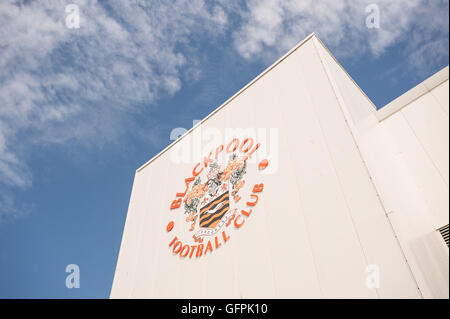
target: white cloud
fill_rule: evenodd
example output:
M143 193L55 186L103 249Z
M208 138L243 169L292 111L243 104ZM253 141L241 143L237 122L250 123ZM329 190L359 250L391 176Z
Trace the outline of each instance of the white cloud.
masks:
M376 57L381 55L392 45L404 41L408 53L418 52L423 45L427 45L431 37L438 37L442 39L448 39L448 1L424 0L345 0L341 1L329 0L250 0L247 4L247 10L242 12L242 26L234 32L234 44L239 53L247 59L264 57L268 60L272 60L291 48L309 34L315 32L330 48L339 57L346 57L350 55L354 58L368 53ZM380 28L367 28L365 23L367 15L365 8L370 4L377 4L380 14Z
M0 126L0 175L2 178L2 183L8 185L23 187L29 186L30 182L26 169L16 156L16 155L10 152L6 148L6 144L5 139ZM0 209L1 211L1 204Z
M424 45L419 47L410 54L408 61L409 65L416 70L420 74L426 74L431 70L435 69L436 64L444 59L448 54L449 43L448 39L438 39L438 40L426 42Z
M183 50L198 33L204 38L216 37L224 32L228 17L221 5L207 4L202 0L181 0L173 2L157 1L108 1L101 2L85 0L71 1L54 0L22 2L8 0L0 2L0 19L2 23L0 30L0 159L0 187L28 187L32 181L26 165L20 158L18 148L23 150L33 143L62 143L72 140L90 142L107 139L112 139L121 134L123 118L127 113L140 111L137 105L149 105L165 94L172 95L181 88L187 61L195 60L195 49ZM66 14L65 6L73 2L80 8L80 29L68 29L65 25ZM13 211L11 201L4 198L0 201L0 210ZM23 131L30 132L24 139Z
M411 66L419 69L448 54L448 1L442 0L341 0L250 0L246 2L235 0L219 0L214 2L203 0L147 1L140 0L124 1L54 0L21 2L6 0L0 2L0 70L0 193L3 186L25 188L31 185L32 179L18 149L25 150L29 144L44 143L63 143L72 140L88 142L115 139L124 128L127 114L140 112L143 104L148 107L162 96L175 94L185 82L199 79L198 50L191 44L214 38L229 41L228 36L232 36L231 44L242 57L271 62L314 30L338 57L368 53L377 57L392 45L403 41ZM65 25L65 6L73 2L80 7L80 29L68 29ZM381 29L369 29L365 26L366 6L374 2L380 7ZM0 206L11 207L12 200L2 198Z

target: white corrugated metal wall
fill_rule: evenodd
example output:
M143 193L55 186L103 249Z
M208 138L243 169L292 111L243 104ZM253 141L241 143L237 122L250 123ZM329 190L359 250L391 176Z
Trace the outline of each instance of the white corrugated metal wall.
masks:
M422 284L410 270L386 213L391 211L379 189L384 177L371 178L380 168L373 165L372 161L377 161L368 145L381 130L371 103L338 65L316 37L312 35L281 59L168 150L160 154L136 173L111 296L115 298L340 298L416 298L421 296L417 283L422 288ZM216 128L224 135L227 128L276 128L278 145L266 140L256 157L264 153L263 147L270 148L269 163L278 170L272 174L258 174L255 162L249 164L246 177L249 182L241 197L248 198L253 184L263 182L265 186L257 206L242 228L230 231L231 239L212 254L192 259L182 259L173 255L168 246L173 237L165 228L169 220L175 221L174 233L186 224L182 209L170 211L169 206L176 192L185 189L184 178L188 177L195 162L184 164L174 164L170 157L170 149L192 143L193 136L209 128ZM367 266L375 264L380 268L380 288L367 288ZM198 151L198 156L207 155L211 143L205 142L204 149ZM448 100L447 96L447 133L448 129Z
M448 248L440 235L436 230L440 227L448 224L449 196L448 178L449 174L449 127L448 66L439 72L378 111L374 113L372 103L357 87L343 69L338 66L329 54L323 53L323 59L327 64L335 84L336 91L347 119L386 211L419 287L421 295L426 298L449 298L449 263ZM327 48L319 46L325 53Z

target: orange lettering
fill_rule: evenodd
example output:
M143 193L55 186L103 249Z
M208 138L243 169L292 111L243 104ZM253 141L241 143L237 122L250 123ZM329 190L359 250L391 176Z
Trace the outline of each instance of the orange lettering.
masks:
M198 257L202 256L203 252L204 245L203 244L199 244L198 247L196 255L196 257Z
M185 244L187 245L184 245L180 253L180 256L184 258L185 257L186 257L189 252L190 248L189 245ZM184 253L182 253L186 250L184 249L187 248L186 252Z
M239 140L236 138L234 138L227 146L226 151L228 153L230 152L234 152L237 148L239 145ZM230 147L234 142L235 144L234 148L230 151Z
M252 147L254 142L252 138L246 138L241 145L239 149L240 151L240 152L244 153L248 152L248 150ZM252 143L243 150L243 148L248 141L249 141Z
M215 247L216 249L220 247L221 245L218 240L218 238L219 237L215 236Z
M177 236L176 235L169 245L170 248L172 246L174 242L178 240Z
M196 245L192 245L191 248L191 253L189 254L189 258L192 258L194 252L197 247Z
M215 159L217 159L219 154L219 153L223 151L224 147L223 145L219 145L221 146L217 147L215 154Z
M205 250L205 255L207 251L210 250L212 254L213 249L212 246L212 245L210 240L209 240Z
M248 155L250 158L252 154L259 148L261 144L259 143L257 143L253 149L253 150L248 153Z
M258 200L258 196L253 194L251 194L251 197L253 197L257 199L253 202L247 202L247 205L250 206L255 206L257 204Z
M246 216L249 217L252 212L252 210L251 210L248 212L244 211L246 210L241 210L241 213Z
M170 209L172 210L173 209L179 208L181 206L182 202L182 198L179 198L175 200L171 203Z
M194 168L192 172L192 174L194 177L197 176L202 172L203 168L202 166L201 169L199 172L196 172L197 167L202 165L200 164L202 163L197 163L197 164Z
M189 177L191 178L186 178L185 180L186 188L184 193L177 193L176 196L179 197L184 197L186 194L188 190L190 182L191 182L196 178L192 177Z
M173 253L178 254L180 251L182 247L182 243L181 241L177 241L173 248ZM178 246L178 250L177 248Z
M238 220L240 216L241 218L241 215L239 215L235 218L234 223L234 225L236 228L240 228L245 222L245 220L243 220L239 225Z
M210 152L207 158L205 155L204 160L204 166L207 167L209 162L210 162L214 161L211 159L212 152Z
M227 236L224 230L222 233L222 234L224 242L224 243L228 241L230 238L230 236Z
M264 188L264 184L262 183L258 185L258 184L255 185L253 189L253 193L262 192L263 188Z

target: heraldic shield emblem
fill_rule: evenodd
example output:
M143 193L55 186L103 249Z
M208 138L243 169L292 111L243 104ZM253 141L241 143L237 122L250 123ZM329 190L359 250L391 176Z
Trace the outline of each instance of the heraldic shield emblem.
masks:
M202 228L212 228L216 227L221 220L229 210L229 201L230 197L229 195L229 191L227 190L214 199L204 206L205 207L200 208L200 215L199 226Z
M185 206L185 211L188 215L186 221L191 223L190 231L194 231L193 239L201 242L203 237L212 236L219 232L222 227L228 223L234 216L236 209L233 209L233 204L237 203L240 199L238 192L245 183L243 178L246 172L246 157L239 157L234 154L230 157L227 165L222 170L220 165L216 162L210 162L206 176L199 176L196 180L192 189L186 197L184 202ZM201 182L204 178L204 183Z
M177 192L176 197L170 204L171 211L181 208L185 216L169 214L176 220L170 220L166 227L167 234L171 232L177 227L176 233L168 245L173 254L183 258L198 258L214 251L230 240L230 230L235 229L240 229L251 215L264 188L264 184L261 180L255 181L251 184L246 183L247 169L252 169L252 156L262 143L254 143L254 139L247 138L240 142L238 138L234 138L225 146L220 144L216 149L214 158L212 151L193 167L192 173L184 179L186 187L183 192ZM260 172L268 166L268 159L263 159L258 164L257 168ZM251 177L256 176L252 172Z

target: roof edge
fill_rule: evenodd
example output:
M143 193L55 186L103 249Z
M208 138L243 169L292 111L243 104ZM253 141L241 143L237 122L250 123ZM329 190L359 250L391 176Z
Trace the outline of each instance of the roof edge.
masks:
M411 103L440 85L449 79L449 66L447 66L442 69L429 77L414 87L381 108L376 112L376 116L379 122L384 120L402 109Z
M342 65L328 48L322 41L318 36L314 37L318 40L318 42L326 51L331 57L338 66L362 94L372 107L374 111L378 110L372 101L367 95L364 91L352 77Z
M174 141L153 157L137 169L136 172L137 173L143 170L147 166L166 152L177 143L180 141L216 113L232 101L252 85L275 67L289 56L299 48L313 37L317 37L314 32L301 41L285 54L262 72L241 89L203 119L196 124L190 129L180 137Z

